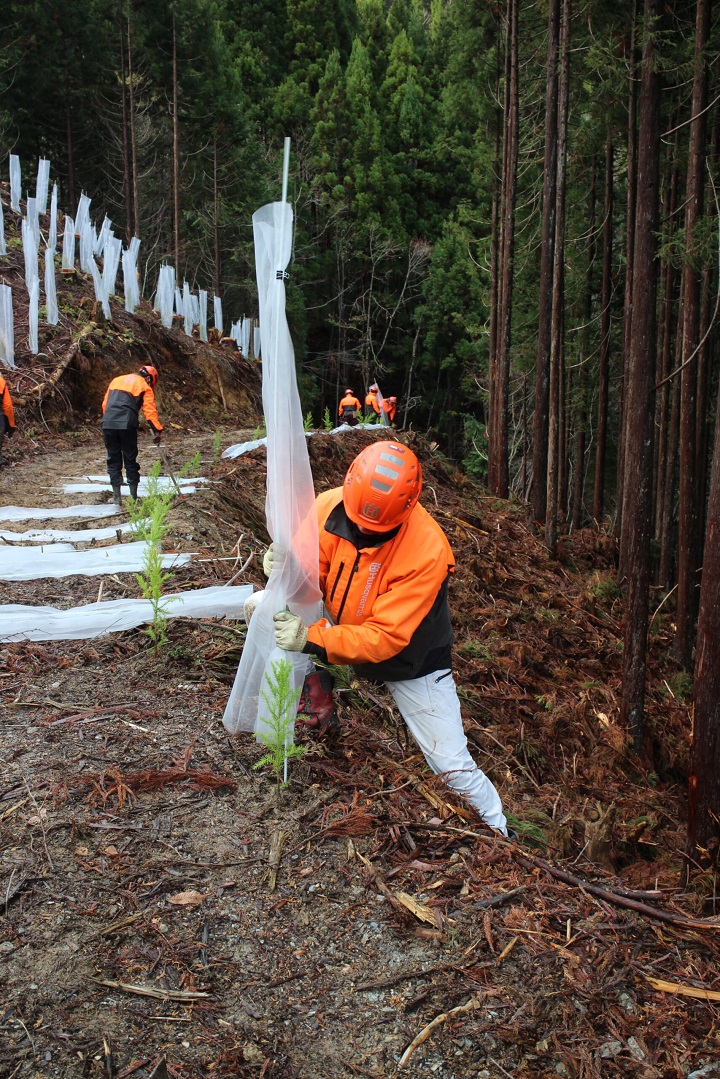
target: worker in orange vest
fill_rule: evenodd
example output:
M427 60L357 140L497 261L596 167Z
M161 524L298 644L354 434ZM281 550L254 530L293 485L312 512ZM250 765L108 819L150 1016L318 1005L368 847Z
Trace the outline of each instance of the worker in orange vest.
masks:
M505 835L509 834L498 790L472 759L463 728L460 705L452 671L451 649L453 637L447 587L456 562L444 531L418 501L422 486L421 464L412 449L390 440L380 440L365 448L351 463L342 486L322 493L315 499L318 517L320 585L325 603L323 616L309 626L287 608L274 614L274 640L281 649L308 654L324 664L350 665L355 673L375 683L384 682L432 771L472 805L488 825ZM308 727L331 728L337 724L329 672L322 667L307 676L300 702L301 720ZM273 543L264 556L263 568L268 578L283 563ZM253 615L246 602L246 617Z
M13 404L5 378L0 374L0 399L2 403L2 419L0 423L0 464L2 464L2 445L5 434L10 438L15 432L15 425Z
M373 383L370 387L365 399L365 412L366 418L371 419L375 417L380 417L381 411L378 399L379 388L377 384Z
M338 410L338 414L342 421L352 426L357 425L358 421L357 415L361 408L361 403L354 395L353 390L348 388L340 402Z
M392 425L395 419L397 408L397 399L395 396L391 396L383 400L383 409L384 417L389 425Z
M140 368L138 372L117 377L110 382L102 404L103 417L101 425L107 453L107 465L115 503L122 505L121 494L123 463L131 497L136 500L140 473L137 457L138 453L138 430L140 409L154 433L153 441L156 445L160 444L163 428L160 422L155 404L154 389L159 377L155 366L148 365Z

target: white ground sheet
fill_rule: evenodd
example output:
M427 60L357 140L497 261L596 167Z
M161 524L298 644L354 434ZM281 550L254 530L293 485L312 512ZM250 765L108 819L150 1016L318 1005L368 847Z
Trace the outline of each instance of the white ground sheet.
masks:
M109 482L103 483L90 483L70 483L64 484L62 489L65 494L79 494L111 492L112 488ZM188 485L183 481L178 483L181 495L192 494L198 489L193 485ZM147 484L141 478L138 488L138 496L142 497L148 494ZM168 479L167 483L163 482L160 485L161 489L166 489L173 486L172 481ZM121 491L124 496L130 496L129 487L123 484Z
M21 581L48 578L59 578L74 575L94 576L142 571L144 552L149 545L142 540L130 543L78 551L68 544L53 544L44 546L17 548L0 546L0 580ZM178 568L191 560L191 554L168 554L163 556L163 568Z
M93 529L64 530L58 529L36 529L23 532L15 532L0 529L0 543L5 540L12 544L47 544L61 542L66 542L72 544L98 542L116 537L117 533L127 534L132 527L129 523L115 526Z
M177 476L176 479L178 486L183 487L189 485L193 485L206 484L212 482L208 479L203 477L181 477ZM97 474L72 477L75 479L92 482L94 484L108 484L108 475L107 474ZM168 476L159 476L155 482L159 489L168 489L174 486L172 478ZM146 483L146 478L141 477L139 488L139 492Z
M51 520L83 518L94 519L118 515L123 511L113 503L93 504L75 505L68 507L54 507L40 508L9 506L0 507L0 521Z
M87 639L132 628L153 620L151 602L143 599L124 599L90 604L63 611L52 607L37 607L15 604L0 606L0 641L34 640L34 641ZM229 586L216 586L165 596L166 617L222 618L243 619L243 602L252 593L252 585Z

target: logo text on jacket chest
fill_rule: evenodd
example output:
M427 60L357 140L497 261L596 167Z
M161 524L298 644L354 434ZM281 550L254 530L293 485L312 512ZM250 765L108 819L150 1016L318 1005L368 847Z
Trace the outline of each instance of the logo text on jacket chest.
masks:
M360 599L356 613L357 618L362 615L369 595L378 573L382 567L382 563L376 562L372 562L369 567L368 578Z

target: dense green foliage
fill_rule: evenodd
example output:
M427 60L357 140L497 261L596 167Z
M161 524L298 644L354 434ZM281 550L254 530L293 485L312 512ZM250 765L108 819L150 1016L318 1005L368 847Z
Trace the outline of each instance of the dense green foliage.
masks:
M303 406L320 422L326 404L333 411L346 383L362 396L371 378L400 399L400 422L431 429L449 454L459 459L468 451L465 416L486 422L493 184L500 167L495 135L502 111L504 39L502 9L478 0L145 0L5 0L0 17L0 123L4 145L20 155L28 178L39 152L50 157L62 187L60 205L72 212L81 189L92 195L94 216L107 212L120 232L127 227L126 178L131 169L145 271L144 294L152 294L160 260L173 260L173 15L176 25L181 271L194 287L218 288L232 317L256 311L250 215L258 206L279 196L282 137L292 136L291 196L296 209L296 237L287 305L301 371ZM588 217L592 169L597 168L596 235L602 225L602 169L606 137L616 144L613 369L617 387L622 309L630 3L588 4L573 17L566 266L566 360L570 414L581 399L593 415L599 335L599 261L591 281L590 321L587 325ZM520 470L523 374L531 412L537 332L547 7L539 2L520 10L520 132L511 386L512 474ZM687 114L692 74L693 6L676 4L666 51L674 88L663 103L667 119ZM684 259L681 228L664 250L667 258ZM713 259L714 237L710 228L702 254ZM683 134L677 158L682 169Z

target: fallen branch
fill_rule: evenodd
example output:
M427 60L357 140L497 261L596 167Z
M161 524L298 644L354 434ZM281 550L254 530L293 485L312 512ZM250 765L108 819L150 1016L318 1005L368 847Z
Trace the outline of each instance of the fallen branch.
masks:
M63 356L51 375L44 382L38 383L29 393L14 396L15 404L21 406L26 405L36 398L40 400L45 396L51 396L54 389L67 368L81 351L81 342L98 328L92 321L84 327L77 338Z
M419 1032L405 1050L398 1064L398 1068L403 1068L416 1048L427 1040L435 1029L456 1015L465 1014L480 1007L482 1002L476 997L472 997L466 1004L454 1008L437 1016L425 1027Z
M153 999L191 1002L200 999L207 999L212 995L207 991L163 990L106 979L91 977L91 981L102 986Z
M720 1002L720 992L681 984L651 977L645 974L646 979L654 989L661 992L670 993L711 1002Z
M683 929L706 930L720 931L720 919L696 919L658 909L619 893L590 883L565 871L553 866L539 858L513 851L513 855L518 862L526 867L542 869L560 881L581 889L612 904L630 909L649 917Z

